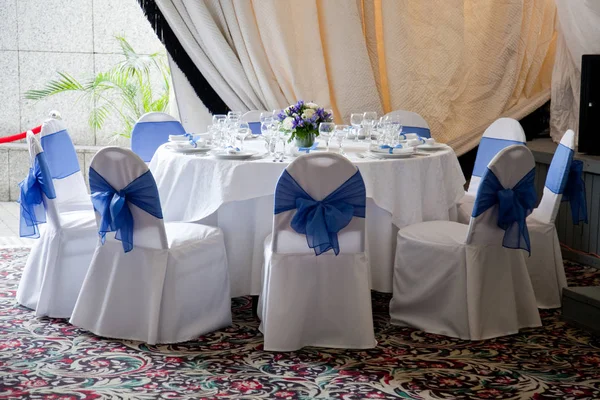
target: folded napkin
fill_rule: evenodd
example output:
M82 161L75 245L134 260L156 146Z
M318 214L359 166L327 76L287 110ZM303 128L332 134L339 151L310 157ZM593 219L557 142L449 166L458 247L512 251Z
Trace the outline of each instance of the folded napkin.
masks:
M183 142L188 141L188 139L185 134L184 136L183 134L181 135L169 135L169 141L174 142Z
M225 150L228 154L236 154L240 152L241 150L239 148L231 146L227 146Z
M395 149L400 149L405 148L402 144L398 144L394 146L393 147L388 145L381 145L376 151L383 152L387 152L392 155Z
M201 147L205 145L205 140L200 137L200 135L193 135L188 133L181 135L169 135L169 141L173 143L179 147L190 147L197 148L199 144Z
M316 142L310 147L299 147L298 150L300 152L310 153L311 150L315 150L317 147L319 143L317 142Z

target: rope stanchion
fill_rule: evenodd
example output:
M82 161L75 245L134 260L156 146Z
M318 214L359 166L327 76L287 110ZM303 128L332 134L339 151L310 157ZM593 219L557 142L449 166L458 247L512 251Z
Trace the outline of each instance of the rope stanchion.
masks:
M0 137L0 144L12 142L26 138L26 132L23 132L18 134L10 136L2 137ZM30 129L35 134L41 132L42 125Z

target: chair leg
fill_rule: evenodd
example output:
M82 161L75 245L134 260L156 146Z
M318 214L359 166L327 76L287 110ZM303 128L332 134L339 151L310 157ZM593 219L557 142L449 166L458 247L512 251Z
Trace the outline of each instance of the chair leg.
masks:
M259 296L257 295L252 295L252 315L253 317L257 317L257 311L259 299Z

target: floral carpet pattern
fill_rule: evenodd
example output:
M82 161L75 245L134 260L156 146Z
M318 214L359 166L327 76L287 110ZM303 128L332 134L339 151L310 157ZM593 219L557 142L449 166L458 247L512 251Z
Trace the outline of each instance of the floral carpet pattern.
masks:
M182 344L150 346L139 342L104 339L72 326L65 320L36 318L30 310L16 304L15 294L22 269L29 251L25 249L1 249L0 254L0 399L189 399L194 398L217 399L229 398L250 399L526 399L600 399L600 339L561 321L559 311L542 311L543 327L524 330L519 334L494 340L470 342L433 335L407 328L394 327L389 324L388 309L389 295L373 294L375 327L378 345L375 349L356 351L309 348L297 352L283 353L264 352L257 320L252 317L250 298L238 298L233 301L234 323L231 327ZM566 266L570 286L600 285L600 271L567 261Z

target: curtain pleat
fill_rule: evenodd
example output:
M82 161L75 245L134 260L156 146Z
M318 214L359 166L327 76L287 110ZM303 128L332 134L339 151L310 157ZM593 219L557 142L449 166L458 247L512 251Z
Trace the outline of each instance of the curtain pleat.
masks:
M282 108L303 98L334 110L337 122L348 122L350 113L367 110L382 113L398 109L410 110L421 114L429 123L433 137L452 146L461 155L477 144L483 131L492 121L501 116L522 117L548 100L555 44L555 6L553 0L512 0L483 2L474 0L417 1L401 0L155 0L181 43L205 78L231 109L242 110Z

